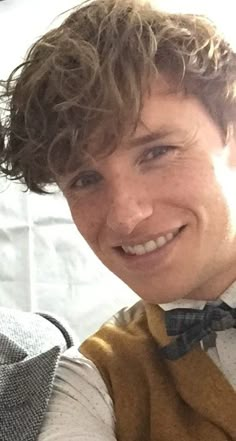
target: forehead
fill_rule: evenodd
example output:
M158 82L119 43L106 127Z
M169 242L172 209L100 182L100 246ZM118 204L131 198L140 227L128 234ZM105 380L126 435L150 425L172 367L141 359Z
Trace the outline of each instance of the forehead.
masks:
M187 96L182 93L171 90L169 86L163 83L155 82L143 98L143 103L138 124L134 131L131 130L120 142L114 145L112 143L103 147L100 140L99 133L92 135L91 142L83 155L78 158L78 161L73 162L72 173L75 174L80 170L95 166L112 153L133 147L140 146L159 140L164 140L168 137L169 142L180 141L188 142L189 139L193 139L198 132L201 132L202 128L207 132L207 128L212 122L208 113L198 99L192 96Z
M117 145L99 146L99 135L95 138L82 159L82 164L99 161L118 150L129 150L130 148L145 145L159 140L170 139L186 139L187 136L193 133L193 129L200 123L200 117L201 111L196 103L195 107L190 100L186 100L183 96L174 94L160 94L158 89L155 90L145 98L137 127L126 134ZM98 152L96 155L96 146Z
M196 98L185 96L183 92L178 92L171 90L169 86L162 82L155 82L149 92L149 93L144 96L142 109L141 111L139 123L133 135L134 138L141 136L147 132L157 131L158 129L167 128L174 132L177 129L183 128L187 129L191 127L194 122L198 121L204 112L200 104Z

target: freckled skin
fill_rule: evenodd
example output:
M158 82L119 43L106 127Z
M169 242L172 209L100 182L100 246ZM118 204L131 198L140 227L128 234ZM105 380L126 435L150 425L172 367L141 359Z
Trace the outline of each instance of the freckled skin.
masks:
M68 183L63 190L69 204L74 222L81 233L100 260L134 290L144 300L154 303L168 302L181 298L209 299L218 297L236 278L236 145L234 137L225 145L219 130L205 109L196 98L160 92L159 88L155 85L150 96L145 99L140 124L132 139L125 139L113 153L102 159L95 160L83 172L83 177L89 172L89 184L81 188L81 169L76 175L77 183L72 185ZM185 227L175 244L164 254L162 259L154 258L147 263L144 256L137 267L127 264L127 257L116 251L115 244L145 243L149 238L182 226ZM170 133L147 144L131 145L133 140L159 130L168 127Z

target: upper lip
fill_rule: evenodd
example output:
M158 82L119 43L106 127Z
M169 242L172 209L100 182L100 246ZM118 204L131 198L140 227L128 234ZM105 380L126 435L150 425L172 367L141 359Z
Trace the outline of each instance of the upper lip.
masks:
M160 233L154 234L144 237L136 238L138 237L128 240L124 240L117 242L112 245L115 249L115 247L130 246L135 246L140 244L144 244L150 241L155 240L162 236L166 236L166 235L171 233L176 234L180 229L184 227L184 225L182 225L182 226L171 229Z

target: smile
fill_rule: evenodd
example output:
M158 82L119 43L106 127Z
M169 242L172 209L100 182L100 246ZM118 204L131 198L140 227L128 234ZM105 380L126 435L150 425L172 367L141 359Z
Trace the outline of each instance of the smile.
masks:
M148 241L144 243L131 246L132 245L125 245L121 246L121 247L126 254L133 255L142 255L150 253L164 246L168 243L172 241L181 229L181 228L171 232L170 232L165 235L160 236L156 239Z

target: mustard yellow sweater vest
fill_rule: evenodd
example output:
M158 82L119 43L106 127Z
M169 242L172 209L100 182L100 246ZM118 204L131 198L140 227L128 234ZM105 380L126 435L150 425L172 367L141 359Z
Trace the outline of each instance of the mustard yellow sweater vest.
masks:
M113 321L106 324L93 336L86 340L80 348L82 353L94 362L103 377L113 401L116 420L116 437L120 441L236 441L236 393L220 371L206 353L201 350L200 345L177 361L170 361L163 359L159 353L159 348L169 343L171 339L166 333L163 319L164 313L158 306L146 304L140 302L127 311L123 311L116 316Z

